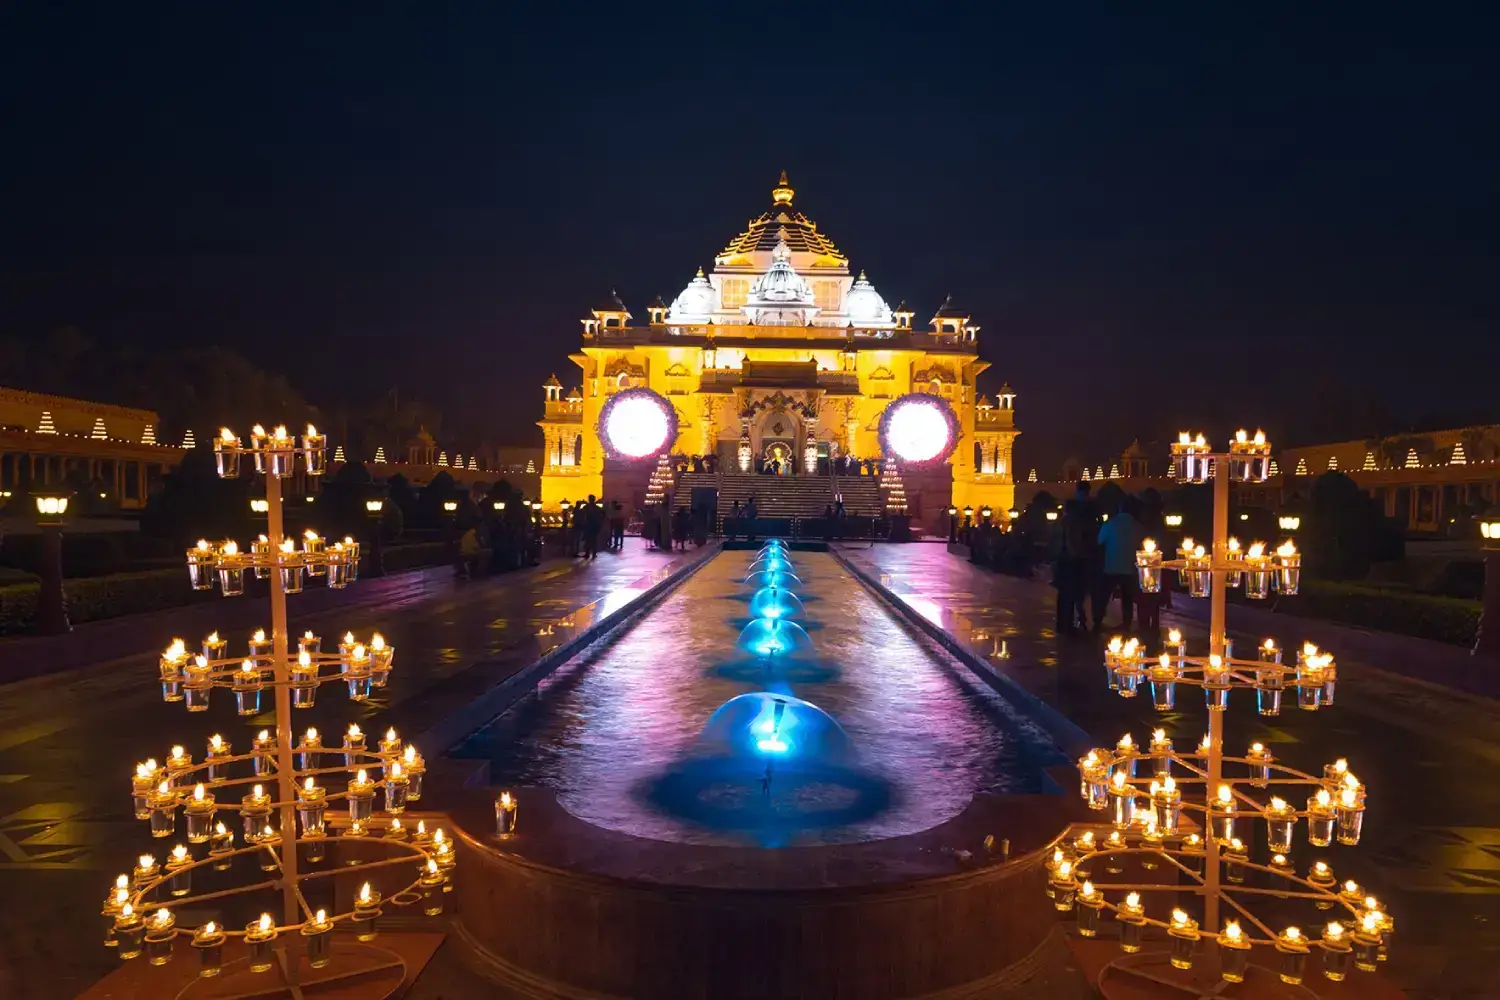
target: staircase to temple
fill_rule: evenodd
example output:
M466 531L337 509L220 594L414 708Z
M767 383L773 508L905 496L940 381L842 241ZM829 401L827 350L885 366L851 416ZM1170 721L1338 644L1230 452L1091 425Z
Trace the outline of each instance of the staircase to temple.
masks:
M770 476L747 474L685 472L678 475L674 495L674 507L690 506L693 488L716 488L718 492L718 513L722 518L730 515L737 500L742 507L754 495L759 516L765 518L792 517L820 517L836 498L842 498L846 513L853 516L876 515L882 514L883 500L876 477L818 475Z

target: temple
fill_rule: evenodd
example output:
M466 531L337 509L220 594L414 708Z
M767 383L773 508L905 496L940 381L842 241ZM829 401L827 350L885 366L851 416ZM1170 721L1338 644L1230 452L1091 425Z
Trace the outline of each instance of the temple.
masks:
M949 459L935 470L905 475L905 501L914 517L934 519L950 505L1008 509L1013 499L1014 393L1005 385L994 402L977 392L977 377L990 366L978 356L978 328L950 296L932 313L929 329L913 328L914 311L903 302L892 309L864 271L852 272L847 256L794 203L795 192L783 171L768 207L727 243L707 273L701 268L669 304L659 297L647 306L644 326L613 291L582 320L582 348L571 356L582 378L570 391L554 375L544 386L542 501L547 510L589 494L630 500L646 483L640 468L607 458L597 428L601 409L612 394L631 387L646 386L672 401L678 419L674 455L712 456L723 503L725 481L772 467L791 477L823 477L850 469L849 458L863 461L860 472L871 476L883 458L878 430L883 409L906 393L932 393L945 399L958 419L958 441ZM837 493L836 484L816 495Z

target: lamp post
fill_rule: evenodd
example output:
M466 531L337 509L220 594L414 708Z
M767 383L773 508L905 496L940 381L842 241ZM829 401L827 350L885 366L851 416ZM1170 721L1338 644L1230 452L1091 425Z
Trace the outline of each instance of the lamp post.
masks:
M48 635L64 634L71 630L66 611L66 601L63 586L62 549L62 529L72 493L67 491L44 491L33 491L35 519L43 537L42 571L38 607L37 629L40 633Z
M949 521L949 535L948 539L949 543L954 543L957 541L958 521L958 508L954 505L950 504L947 510Z
M371 534L370 564L367 573L369 577L382 577L385 572L383 563L382 528L386 498L382 489L378 494L369 495L364 502L365 512L370 522Z
M1479 521L1485 569L1483 599L1473 655L1493 659L1500 659L1500 506L1493 506Z
M1301 520L1299 515L1284 513L1278 517L1278 525L1283 532L1294 533L1299 529Z

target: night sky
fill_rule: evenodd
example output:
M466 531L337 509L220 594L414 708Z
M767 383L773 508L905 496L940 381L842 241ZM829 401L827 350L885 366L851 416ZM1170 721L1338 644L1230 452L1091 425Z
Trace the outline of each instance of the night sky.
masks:
M323 403L400 386L496 439L533 444L545 375L577 378L569 361L585 310L615 285L642 323L651 296L670 298L768 201L778 170L788 170L797 200L892 304L905 297L924 322L949 291L979 322L988 390L1007 378L1018 391L1018 466L1053 470L1067 453L1105 462L1134 436L1163 437L1181 424L1261 423L1285 443L1351 436L1425 418L1498 419L1500 150L1493 24L1428 5L1285 5L1174 5L1170 16L1107 5L958 17L933 4L822 15L797 4L748 4L668 15L665 7L461 3L112 3L95 6L6 3L0 22L0 333L27 338L70 323L99 341L232 345ZM347 376L334 389L311 383L310 370Z

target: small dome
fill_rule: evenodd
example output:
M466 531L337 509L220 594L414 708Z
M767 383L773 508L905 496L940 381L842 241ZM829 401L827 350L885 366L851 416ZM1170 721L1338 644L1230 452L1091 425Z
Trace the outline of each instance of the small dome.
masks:
M628 313L628 309L618 295L615 289L611 289L608 297L593 309L595 313Z
M700 266L694 279L673 302L668 315L669 322L682 323L703 323L708 321L714 309L715 292Z
M750 300L757 303L778 304L786 303L809 304L813 303L813 293L807 281L800 276L790 264L790 249L784 238L778 242L773 254L772 265L765 275L760 278L751 291Z
M852 326L888 325L893 322L893 315L886 303L868 280L863 269L847 294L846 309Z

